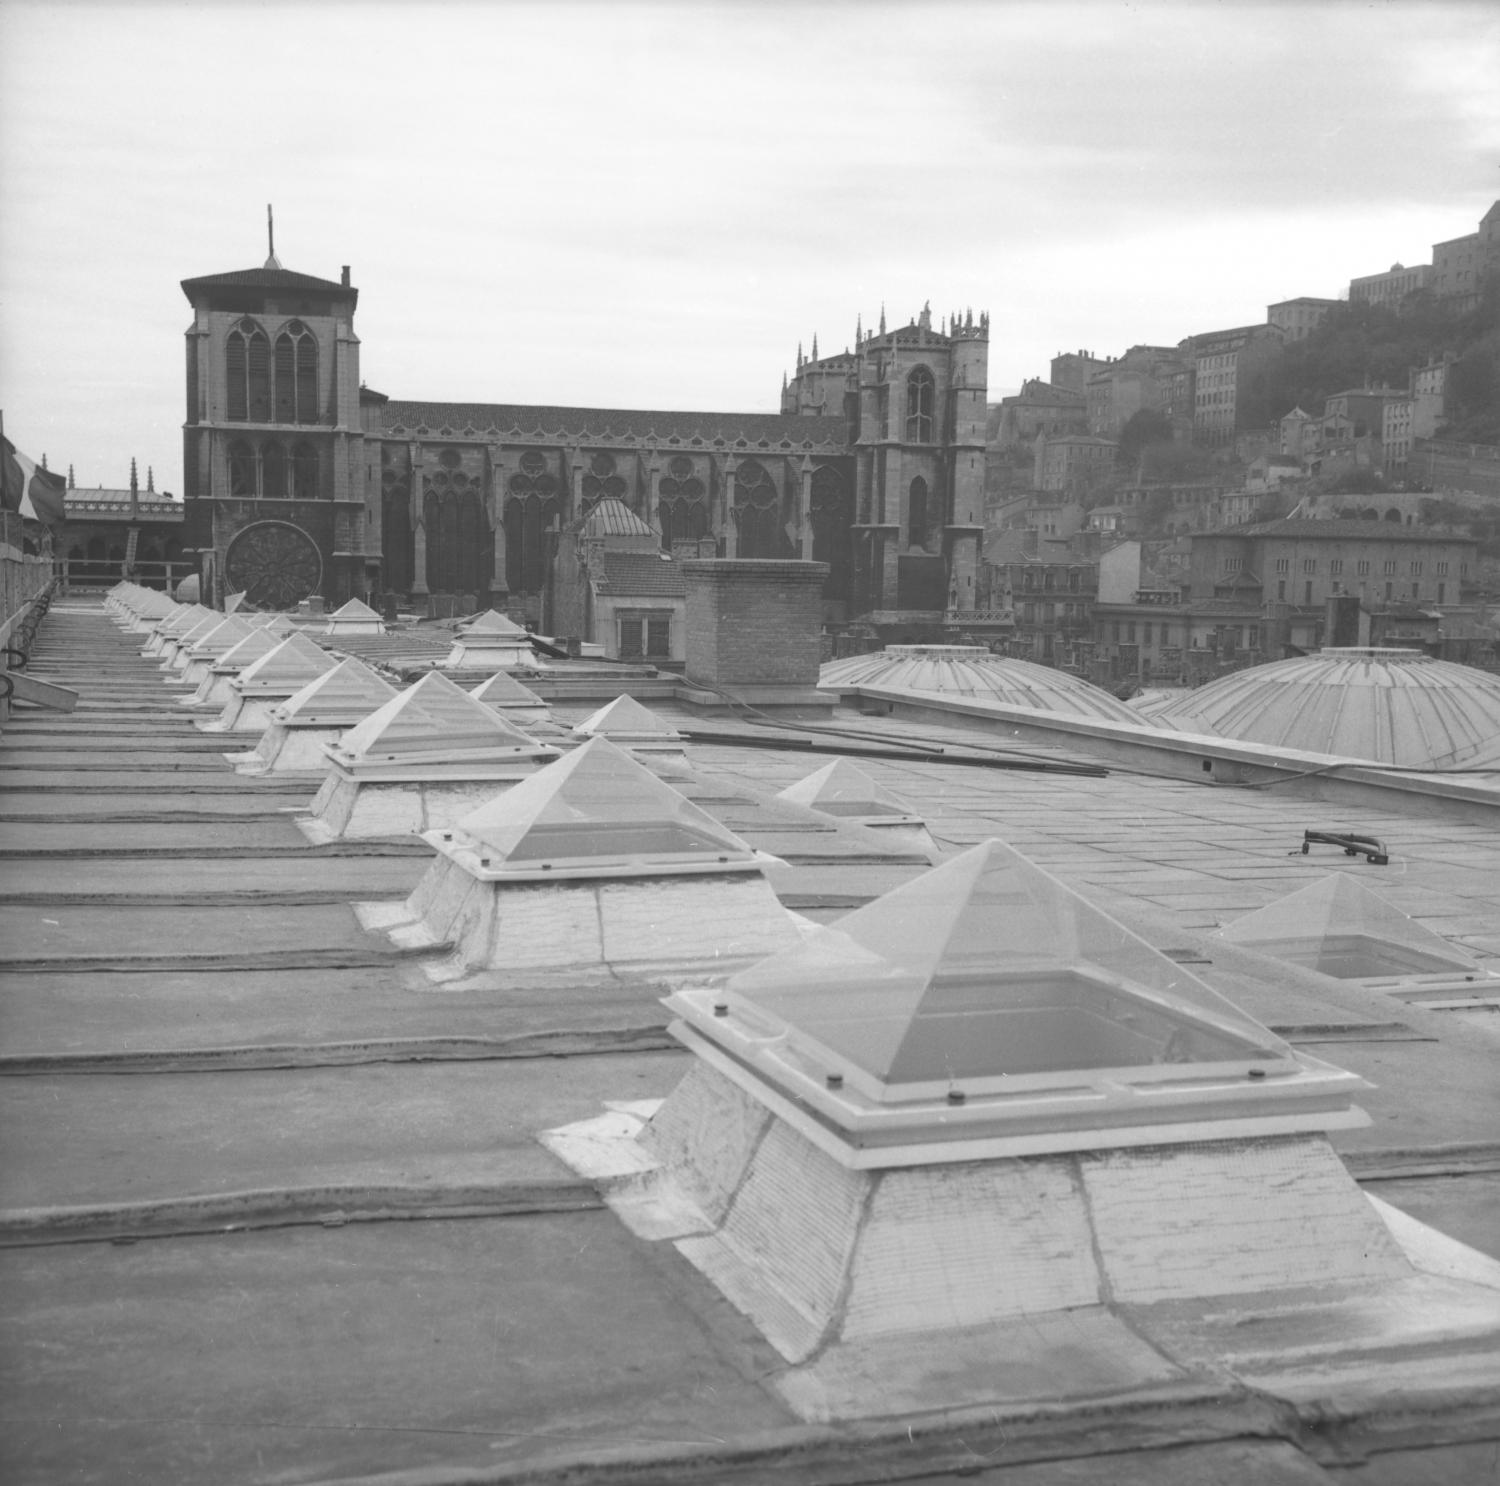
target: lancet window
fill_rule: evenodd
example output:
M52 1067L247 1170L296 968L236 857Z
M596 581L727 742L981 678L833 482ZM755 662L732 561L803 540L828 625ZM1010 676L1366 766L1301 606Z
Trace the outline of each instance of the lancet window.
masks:
M905 438L907 442L931 443L933 436L934 380L929 368L920 365L912 371L907 379L907 410Z
M319 418L317 342L309 328L300 321L291 321L277 337L274 352L268 335L254 320L246 316L230 332L226 342L226 416L229 421L263 423L316 423Z
M504 515L507 587L511 593L539 593L545 585L548 559L546 533L559 516L558 481L548 468L544 456L534 450L522 455L520 470L509 479Z

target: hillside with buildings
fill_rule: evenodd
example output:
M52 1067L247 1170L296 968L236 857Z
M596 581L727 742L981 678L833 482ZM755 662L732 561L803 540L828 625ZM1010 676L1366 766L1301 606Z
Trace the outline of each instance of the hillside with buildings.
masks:
M1433 263L1353 278L1341 299L1301 297L1266 306L1264 322L1186 335L1173 346L1135 345L1114 356L1081 349L1054 357L1047 372L991 407L988 426L984 582L970 634L1012 654L1053 664L1125 690L1148 681L1184 684L1332 641L1334 600L1354 601L1361 617L1342 621L1362 643L1408 643L1476 664L1500 665L1488 605L1500 588L1500 208L1497 201L1469 236L1433 245Z

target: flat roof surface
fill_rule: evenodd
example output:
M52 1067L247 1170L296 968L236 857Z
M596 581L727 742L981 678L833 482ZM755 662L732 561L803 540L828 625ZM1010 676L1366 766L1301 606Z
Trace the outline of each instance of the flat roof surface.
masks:
M254 737L208 734L95 600L54 603L32 652L31 671L80 691L74 713L16 712L0 729L0 1389L6 1400L0 1475L9 1484L70 1481L256 1482L561 1480L584 1461L597 1480L766 1481L985 1480L1003 1486L1106 1482L1466 1482L1493 1465L1494 1429L1370 1425L1357 1470L1283 1397L1157 1357L1134 1384L1099 1392L1101 1357L1082 1350L1072 1371L1027 1374L998 1407L955 1420L897 1412L849 1426L802 1423L768 1384L781 1358L673 1247L637 1239L536 1135L602 1113L606 1102L664 1098L690 1061L666 1030L661 985L607 974L514 973L462 991L435 990L412 954L359 927L351 903L405 897L434 856L419 838L311 846L294 825L318 781L243 779L222 758ZM972 725L834 713L830 731L761 728L650 697L650 709L688 734L683 793L778 864L767 875L785 907L827 923L926 869L924 855L771 798L833 758L846 756L921 815L944 854L996 835L1083 893L1290 1042L1368 1078L1371 1125L1330 1137L1365 1190L1500 1258L1500 1013L1472 998L1414 999L1263 962L1212 937L1218 927L1335 871L1348 871L1439 935L1500 966L1500 833L1493 818L1447 819L1410 798L1386 810L1326 804L1287 788L1239 789L1103 768L1085 751L1042 746ZM1301 840L1306 828L1357 831L1388 843L1385 868ZM609 697L552 701L556 721L571 726Z

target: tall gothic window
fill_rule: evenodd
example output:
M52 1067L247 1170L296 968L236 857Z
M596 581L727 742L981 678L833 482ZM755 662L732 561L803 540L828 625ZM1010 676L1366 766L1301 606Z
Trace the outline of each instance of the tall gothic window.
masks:
M239 322L230 333L226 343L227 400L226 416L229 421L269 422L271 415L271 396L270 344L265 332L249 317Z
M920 476L913 479L909 488L908 519L908 543L914 547L926 547L929 523L927 482Z
M258 493L257 461L255 451L249 443L243 440L236 440L228 446L229 494L238 497L255 497Z
M743 558L778 558L785 555L786 539L782 526L779 494L770 475L758 461L748 458L739 465L735 485L733 518L738 530L738 555Z
M589 471L584 476L582 482L583 514L587 514L600 500L608 498L626 500L627 483L616 471L616 461L612 455L599 451L591 457Z
M234 421L293 423L316 423L319 417L317 341L310 330L301 321L291 321L276 340L274 351L264 330L247 316L232 329L226 341L227 420Z
M319 463L317 449L309 443L301 442L294 446L292 452L292 494L298 499L316 499L319 494Z
M262 493L265 498L274 499L286 498L287 493L287 461L284 447L276 440L267 440L261 447L261 471Z
M539 593L544 588L547 570L546 531L559 513L558 480L548 469L545 458L534 450L522 455L520 471L509 479L504 524L507 539L506 562L507 587L511 593Z
M700 540L709 534L705 483L694 476L692 459L678 454L669 461L667 473L658 482L658 515L663 549L670 552L674 541Z
M931 372L924 366L919 366L912 371L907 379L907 410L905 438L907 442L931 443L933 434L934 381Z

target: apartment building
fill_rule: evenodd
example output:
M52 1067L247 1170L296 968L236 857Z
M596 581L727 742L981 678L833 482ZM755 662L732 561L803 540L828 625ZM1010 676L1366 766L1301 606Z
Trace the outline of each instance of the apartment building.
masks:
M1210 446L1224 446L1232 443L1237 432L1265 421L1265 373L1269 363L1282 346L1284 331L1270 324L1239 327L1188 337L1179 349L1192 360L1194 371L1193 441Z

